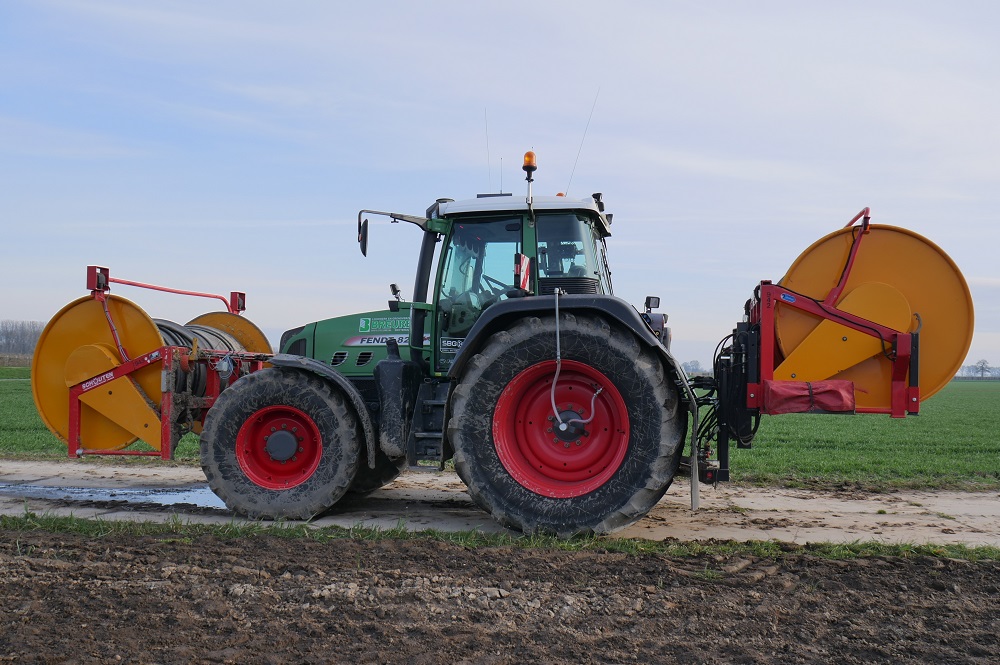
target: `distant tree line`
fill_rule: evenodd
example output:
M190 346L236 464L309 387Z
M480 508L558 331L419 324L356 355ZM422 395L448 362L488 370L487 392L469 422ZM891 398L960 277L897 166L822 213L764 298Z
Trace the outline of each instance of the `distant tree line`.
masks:
M957 375L958 377L967 378L985 379L996 378L1000 378L1000 367L993 367L986 359L982 359L973 364L961 367Z
M706 370L702 368L701 364L697 359L692 361L683 362L681 366L685 373L689 375L693 375L701 373L706 373Z
M45 323L34 321L0 320L0 354L9 355L31 355L44 328Z
M31 356L45 326L43 322L33 321L0 320L0 355ZM957 373L957 377L981 379L1000 378L1000 367L994 367L985 359L981 359L973 364L962 366ZM682 363L682 368L689 374L705 372L699 361L695 360Z

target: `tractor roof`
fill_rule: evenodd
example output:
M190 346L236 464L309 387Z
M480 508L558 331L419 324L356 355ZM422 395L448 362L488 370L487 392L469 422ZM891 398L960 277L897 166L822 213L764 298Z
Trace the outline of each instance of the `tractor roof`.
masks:
M439 200L436 205L438 215L444 217L467 214L514 211L527 211L528 207L525 196L508 194L489 194L470 199L456 201L450 200ZM603 235L610 235L611 216L603 212L594 197L577 199L560 196L533 196L532 207L535 211L582 211L590 213L599 219L602 226Z

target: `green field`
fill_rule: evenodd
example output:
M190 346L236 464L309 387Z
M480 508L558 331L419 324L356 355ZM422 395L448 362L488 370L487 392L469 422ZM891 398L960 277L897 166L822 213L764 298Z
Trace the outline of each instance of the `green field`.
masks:
M736 480L765 484L796 486L820 483L827 486L839 483L869 487L956 488L1000 488L1000 382L952 382L938 394L922 404L920 416L895 419L881 415L840 416L811 414L798 414L764 417L752 450L733 450L731 462Z
M782 486L858 486L872 489L897 487L983 489L1000 488L1000 382L954 382L921 406L922 415L899 420L879 415L840 416L801 414L764 417L752 450L732 450L733 481ZM0 368L0 457L66 457L66 447L46 429L35 409L30 391L29 368ZM197 438L188 434L178 449L177 460L196 464L198 457Z
M30 382L30 367L0 367L0 457L17 458L59 458L68 456L65 444L48 431L37 412L32 396ZM187 435L182 440L174 457L179 461L195 461L199 459L198 440L194 435ZM134 449L152 450L140 443Z

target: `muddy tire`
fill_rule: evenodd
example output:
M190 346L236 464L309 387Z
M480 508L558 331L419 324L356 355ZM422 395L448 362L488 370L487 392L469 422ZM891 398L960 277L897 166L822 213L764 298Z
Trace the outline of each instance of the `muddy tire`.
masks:
M380 449L375 452L375 469L368 467L367 460L363 458L359 464L355 478L348 490L352 494L364 495L376 490L392 482L407 467L407 460L405 456L400 458L391 459Z
M562 537L591 533L608 533L642 518L666 492L677 468L685 430L685 413L679 409L678 392L657 356L630 332L599 317L562 313L560 318L561 366L555 398L565 429L553 417L550 392L556 367L555 317L524 319L508 330L494 334L470 361L454 391L447 434L454 447L456 471L467 485L473 499L503 525L527 533L553 533Z
M355 413L335 386L309 373L283 368L271 368L259 371L242 378L222 393L207 415L201 437L201 462L210 487L233 512L252 518L279 519L308 519L332 507L345 493L355 477L363 434Z

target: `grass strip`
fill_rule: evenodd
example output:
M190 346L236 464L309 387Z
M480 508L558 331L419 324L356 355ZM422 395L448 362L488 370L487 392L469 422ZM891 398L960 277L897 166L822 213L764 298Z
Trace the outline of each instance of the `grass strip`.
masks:
M896 557L906 559L936 557L972 561L1000 561L1000 548L989 546L971 547L959 544L891 544L872 542L789 544L772 541L725 541L713 540L688 542L670 539L659 541L615 538L611 536L588 536L565 540L543 535L522 536L484 533L476 531L444 532L436 530L408 531L402 522L392 529L362 526L347 528L333 526L320 528L305 524L238 522L211 525L186 522L176 517L165 522L110 521L26 512L17 516L0 515L0 530L17 534L35 531L74 534L92 538L152 537L172 541L192 542L201 537L209 536L224 540L264 537L304 539L320 542L344 539L367 541L428 539L469 548L511 547L528 550L591 551L639 556L656 555L672 557L737 556L778 559L792 555L808 555L835 560L846 560L871 557Z

